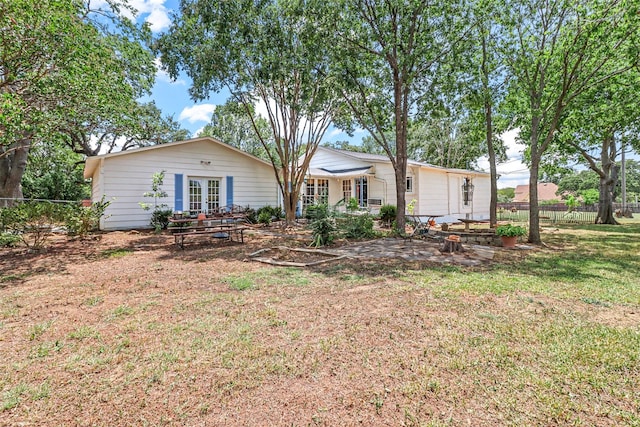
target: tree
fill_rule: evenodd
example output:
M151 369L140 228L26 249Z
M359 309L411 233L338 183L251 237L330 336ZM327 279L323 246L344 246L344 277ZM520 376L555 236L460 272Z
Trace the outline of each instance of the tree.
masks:
M294 221L301 188L312 156L315 152L339 105L335 91L336 85L328 75L327 42L322 36L328 22L321 20L327 13L321 0L264 1L252 0L213 2L206 0L184 0L181 4L181 12L168 32L159 39L158 44L162 62L174 79L182 69L190 76L193 82L190 92L193 99L204 99L210 92L228 88L234 101L240 103L251 120L256 136L261 142L271 162L283 197L287 224ZM270 129L269 134L265 134L252 112L257 101L265 107Z
M131 98L130 102L120 105L118 109L119 114L95 115L89 114L76 120L70 120L62 125L65 127L58 130L66 136L64 140L67 146L75 152L89 156L93 156L103 153L110 153L114 151L124 151L131 148L140 147L184 140L190 138L190 132L182 128L180 124L171 116L163 117L161 110L152 102L143 104Z
M223 142L246 152L264 160L269 161L269 155L266 153L265 148L257 135L264 135L268 138L270 131L269 123L266 119L255 114L255 108L251 105L248 113L245 109L243 105L237 102L231 100L223 105L217 106L212 116L210 123L205 126L200 134L202 136L212 136ZM258 129L257 133L253 128L253 122ZM272 147L274 143L270 142L266 145Z
M530 163L530 209L529 242L541 244L537 187L542 157L553 143L558 143L557 134L570 109L576 107L576 98L601 83L632 68L638 59L632 44L637 32L639 16L636 5L622 0L577 2L568 0L551 1L545 0L514 0L506 2L512 17L508 24L512 32L509 37L512 42L506 52L511 76L509 92L515 127L519 127L521 139L527 144L527 152Z
M77 201L90 196L90 187L86 183L83 176L83 169L84 159L82 155L73 152L63 144L56 141L45 141L34 146L29 152L28 165L22 178L23 196L28 199L67 200Z
M559 180L558 184L558 193L562 194L566 192L576 195L583 191L594 189L598 190L598 176L590 170L582 170L572 174L566 175Z
M396 202L397 210L396 223L399 230L403 230L405 226L407 150L410 119L416 115L419 101L423 109L430 107L432 87L435 82L438 68L446 60L463 37L462 27L464 23L463 8L455 2L439 1L432 2L392 0L336 0L330 4L335 14L330 20L336 23L326 40L335 47L334 56L335 72L340 78L344 99L350 109L350 120L342 120L342 126L349 128L354 121L368 131L373 139L381 146L389 158L395 171Z
M615 197L620 167L617 161L618 156L623 148L623 142L633 145L639 146L637 135L640 130L640 112L637 107L637 94L640 89L640 75L635 69L611 78L587 91L576 101L580 106L569 113L565 121L563 132L557 138L563 142L562 149L570 155L577 153L599 179L598 213L596 217L596 223L609 224L618 224L614 216L613 204Z
M71 123L82 123L99 118L119 116L122 110L151 87L155 73L153 58L144 44L151 38L148 27L138 27L118 13L121 4L114 0L106 3L106 7L97 11L89 9L89 2L53 0L34 2L30 0L2 0L0 4L0 161L0 198L21 197L20 183L26 167L29 152L33 145L46 140L59 141L58 136L68 131Z
M440 115L427 119L421 118L419 122L413 123L409 128L407 148L408 158L447 168L458 168L465 169L474 167L478 158L484 154L483 150L482 139L475 138L476 134L469 130L470 125L468 116L457 120L450 115Z
M497 136L506 129L504 118L496 121L496 107L504 101L506 73L503 54L504 44L509 42L504 27L505 23L504 16L509 13L504 8L504 2L491 0L477 0L473 2L471 36L466 40L464 60L461 72L465 84L462 102L468 110L468 127L466 148L474 147L478 141L483 141L483 151L487 154L490 171L490 226L494 228L497 224L498 185L497 164L507 158L503 141Z

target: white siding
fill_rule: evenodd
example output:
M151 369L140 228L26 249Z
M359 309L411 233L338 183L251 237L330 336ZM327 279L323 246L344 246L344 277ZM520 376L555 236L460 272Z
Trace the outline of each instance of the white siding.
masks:
M162 189L168 193L168 197L157 202L167 204L173 210L181 210L186 206L175 209L175 174L183 174L183 204L188 204L188 177L217 178L221 180L220 205L225 206L227 201L226 186L226 176L233 176L233 204L258 208L265 205L278 205L278 190L272 167L213 141L202 140L191 143L165 147L122 155L104 158L102 170L104 177L103 186L94 185L94 200L100 199L104 193L108 199L115 198L107 210L103 229L125 229L149 227L151 211L143 211L138 202L153 203L153 198L144 198L143 193L151 191L151 178L153 173L165 170L165 177Z

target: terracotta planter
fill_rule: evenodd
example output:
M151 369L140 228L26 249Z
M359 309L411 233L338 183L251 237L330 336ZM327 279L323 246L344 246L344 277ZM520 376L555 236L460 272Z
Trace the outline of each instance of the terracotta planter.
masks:
M516 246L517 241L518 237L516 236L501 236L502 246L506 248L512 248Z

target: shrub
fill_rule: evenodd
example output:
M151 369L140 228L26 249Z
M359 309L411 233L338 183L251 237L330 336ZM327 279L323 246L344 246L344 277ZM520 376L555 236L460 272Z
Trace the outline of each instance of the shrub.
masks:
M254 209L247 206L244 211L245 215L246 218L248 222L254 224L258 222L258 218L257 211Z
M391 224L396 218L397 212L397 207L394 205L383 205L380 209L380 220L387 224Z
M375 237L376 234L373 229L374 222L372 216L367 214L348 216L342 227L342 231L345 238L358 239Z
M356 211L359 209L359 205L358 201L355 197L351 197L348 201L346 208L347 210L351 212Z
M6 232L2 232L4 233L0 233L0 247L14 247L22 239L18 235Z
M267 210L261 210L263 211L259 211L258 218L258 223L262 224L266 226L270 225L272 220L272 214Z
M257 210L257 214L258 222L260 222L259 217L264 213L269 215L269 223L273 220L278 220L283 219L284 215L281 207L273 207L268 205L262 207Z
M164 209L156 208L152 213L150 223L154 228L156 232L158 232L167 228L169 223L169 220L173 213L171 209Z
M315 220L311 223L312 235L312 246L317 247L323 246L331 243L334 239L334 234L336 230L334 219L330 217L326 216Z
M9 208L4 208L0 210L0 223L3 231L7 231L11 234L18 236L28 248L36 250L41 249L52 232L53 226L64 221L66 208L64 206L55 204L50 202L23 202Z
M305 212L305 218L312 221L318 220L329 216L329 210L327 204L313 204L315 205L310 205L306 207Z
M100 220L104 215L107 208L111 203L111 201L105 202L105 198L104 195L101 201L93 203L91 206L68 205L65 217L65 222L68 234L73 235L84 236L90 232L98 229Z

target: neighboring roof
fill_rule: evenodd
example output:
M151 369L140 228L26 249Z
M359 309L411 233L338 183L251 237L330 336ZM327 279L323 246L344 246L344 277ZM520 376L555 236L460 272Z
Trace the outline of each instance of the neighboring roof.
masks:
M265 164L271 167L271 163L265 161L248 153L224 143L212 137L206 136L186 140L167 143L138 148L95 156L87 157L85 164L84 175L85 179L92 177L95 170L99 164L100 160L109 158L122 156L154 150L159 150L180 145L205 141L222 146L226 148Z
M356 152L333 148L324 146L319 146L318 149L321 149L334 152L345 156L364 161L390 163L390 159L385 155ZM452 168L447 168L426 163L410 159L407 160L408 165L430 168L433 169L443 171L450 173L455 173L479 175L489 175L489 173L480 171Z
M541 201L556 200L560 198L556 194L558 190L558 186L553 183L538 183L537 187L538 193L538 200ZM518 185L515 190L515 193L513 201L516 202L529 202L529 185L528 184L524 185Z
M363 175L372 174L372 166L368 166L364 167L339 170L330 170L326 168L309 168L308 175L314 177L320 177L345 178L358 177Z

